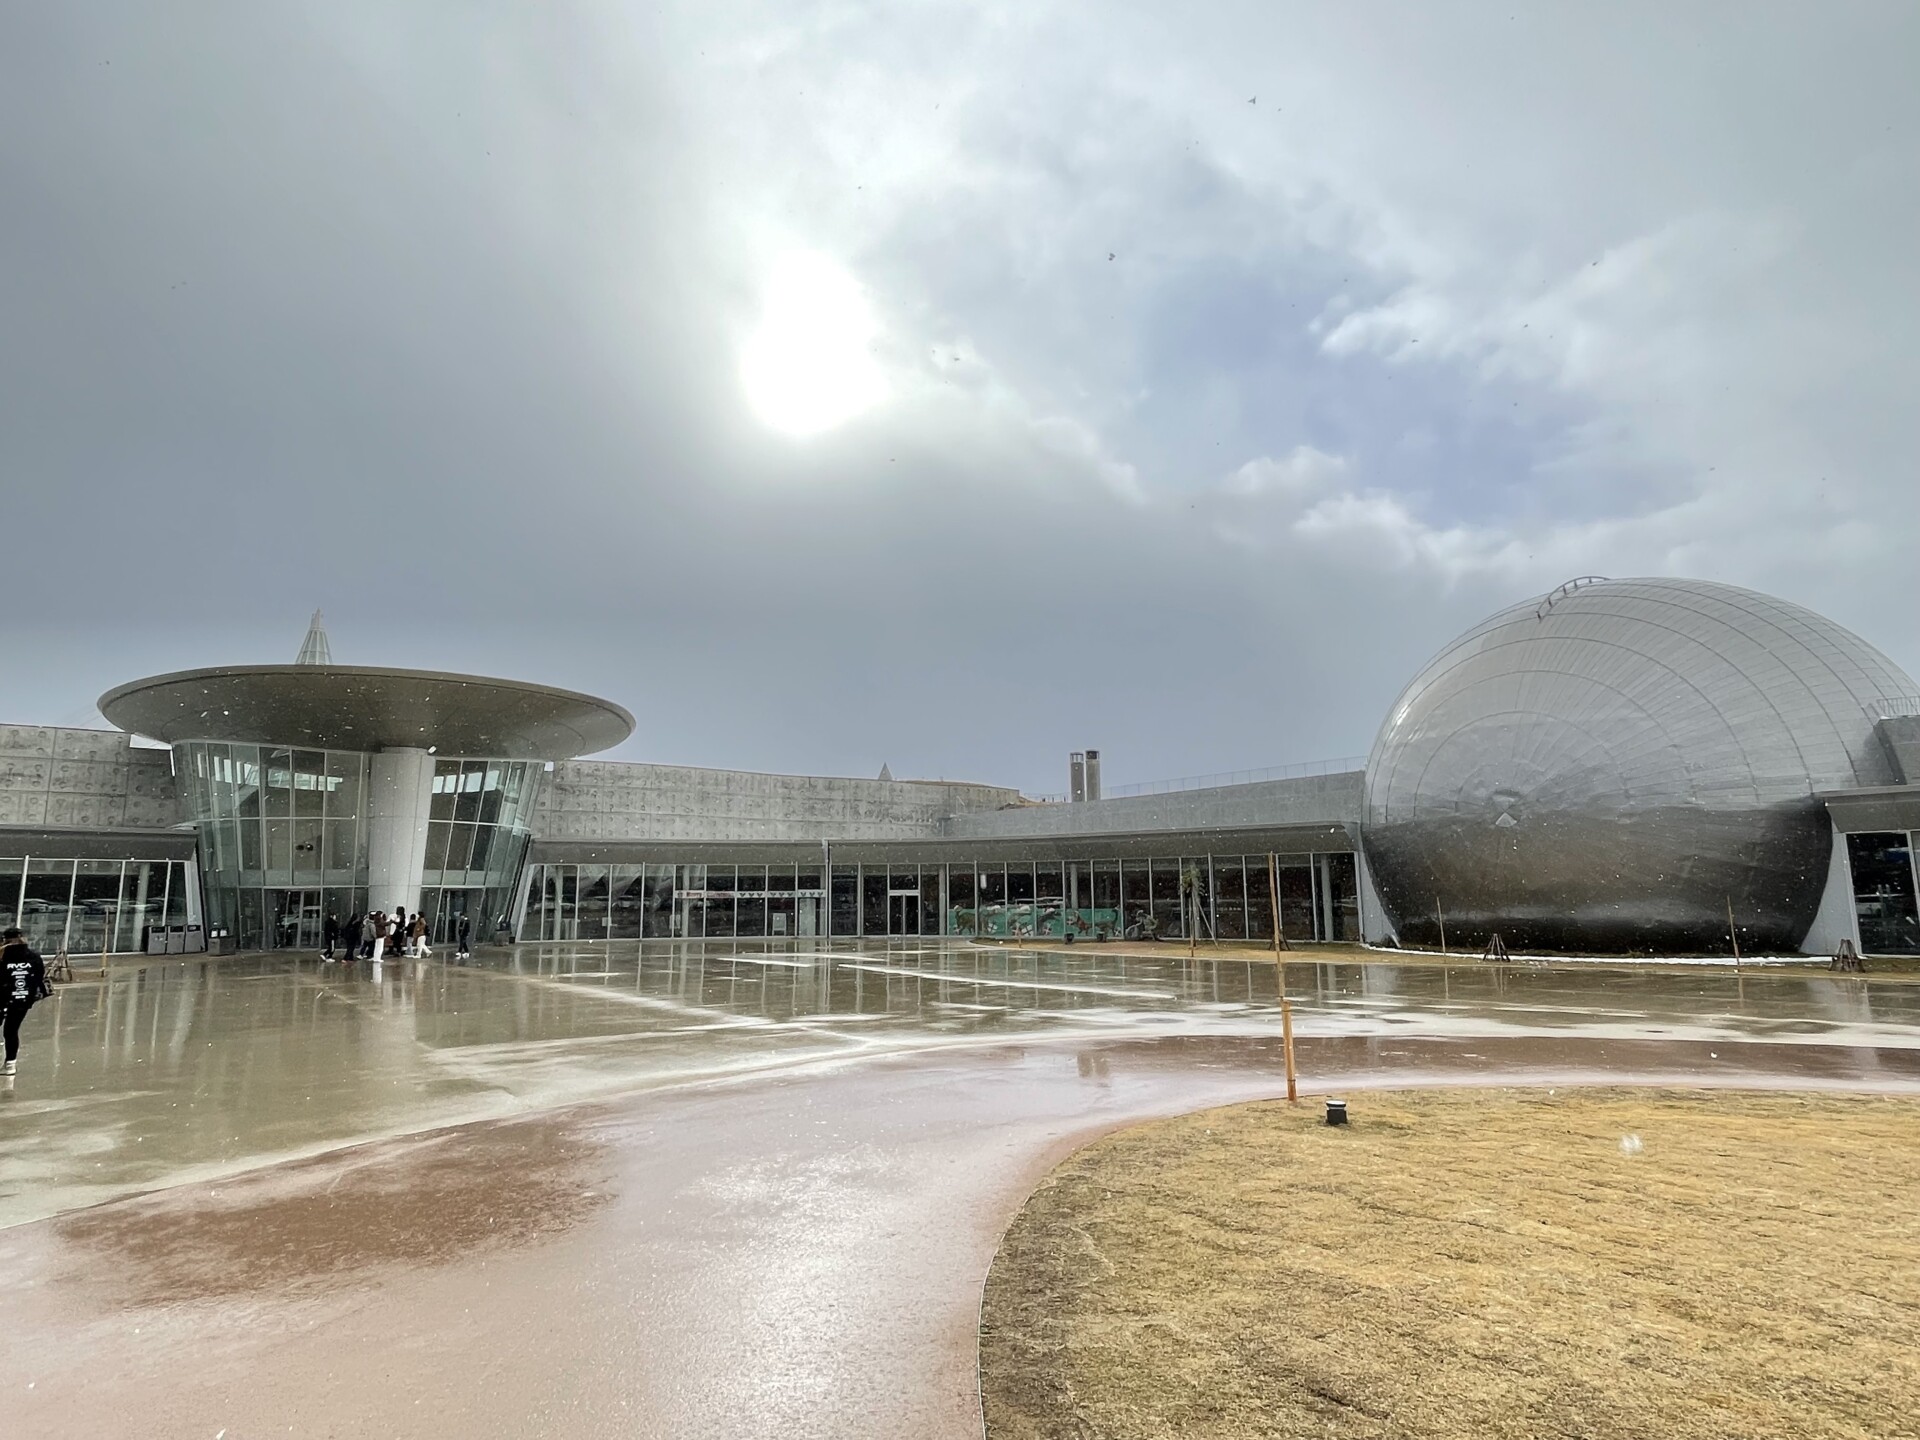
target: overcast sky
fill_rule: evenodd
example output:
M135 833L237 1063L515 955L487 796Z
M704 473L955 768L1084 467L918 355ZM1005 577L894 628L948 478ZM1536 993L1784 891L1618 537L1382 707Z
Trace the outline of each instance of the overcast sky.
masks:
M1061 791L1069 748L1101 747L1109 784L1364 753L1400 684L1451 637L1495 609L1579 574L1696 576L1756 587L1823 610L1920 673L1920 274L1920 9L1910 4L1464 5L779 3L202 5L137 3L0 8L0 520L7 544L0 721L97 724L96 695L135 675L208 664L290 661L317 605L339 661L497 673L606 694L640 721L620 757L752 769L962 777Z

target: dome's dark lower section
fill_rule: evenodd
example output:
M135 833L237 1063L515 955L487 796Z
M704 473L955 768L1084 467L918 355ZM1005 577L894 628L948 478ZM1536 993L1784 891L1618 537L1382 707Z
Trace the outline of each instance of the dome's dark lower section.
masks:
M1403 943L1438 945L1443 912L1447 944L1455 948L1481 948L1497 932L1509 948L1592 953L1724 953L1729 951L1728 906L1743 950L1796 950L1812 923L1826 878L1832 841L1829 822L1812 799L1766 810L1711 812L1693 806L1596 814L1546 812L1500 827L1497 814L1480 813L1366 826L1363 842L1378 894Z

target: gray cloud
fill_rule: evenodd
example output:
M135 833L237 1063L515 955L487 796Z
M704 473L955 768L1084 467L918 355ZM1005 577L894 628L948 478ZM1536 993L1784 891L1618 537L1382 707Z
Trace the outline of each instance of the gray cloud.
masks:
M1172 23L1151 7L732 5L644 10L331 6L300 19L247 6L17 8L0 21L0 166L13 200L0 239L0 452L12 562L5 719L74 721L106 686L153 669L290 656L313 605L327 607L339 658L503 672L605 692L640 716L629 757L785 769L965 776L1056 789L1062 750L1102 745L1113 782L1363 751L1401 680L1455 632L1502 603L1576 573L1686 573L1758 586L1823 609L1916 669L1913 505L1916 135L1912 12L1896 5L1533 13L1487 8L1215 7ZM743 402L737 362L773 261L795 247L830 255L865 287L891 398L844 427L798 442L764 429Z

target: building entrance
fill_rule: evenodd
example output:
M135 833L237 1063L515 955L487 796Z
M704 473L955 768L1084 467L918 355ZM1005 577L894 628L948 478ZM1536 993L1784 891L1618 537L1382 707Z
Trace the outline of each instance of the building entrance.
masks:
M317 950L321 948L324 915L322 893L319 889L288 889L280 892L280 902L270 938L273 948Z
M472 942L481 943L488 938L484 909L485 891L477 888L448 888L438 889L430 909L430 942L435 945L453 945L457 943L460 921L463 915L472 919Z
M917 889L913 891L895 891L889 893L889 919L888 934L898 936L916 936L920 934L920 897Z

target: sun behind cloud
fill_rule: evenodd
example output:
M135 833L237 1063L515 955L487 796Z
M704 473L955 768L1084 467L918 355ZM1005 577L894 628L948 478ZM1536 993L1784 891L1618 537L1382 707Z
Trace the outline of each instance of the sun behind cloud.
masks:
M856 280L832 260L813 252L797 251L781 256L769 273L761 322L743 345L740 363L742 379L751 408L768 426L796 437L816 434L845 423L885 398L887 386L870 350L880 329Z

